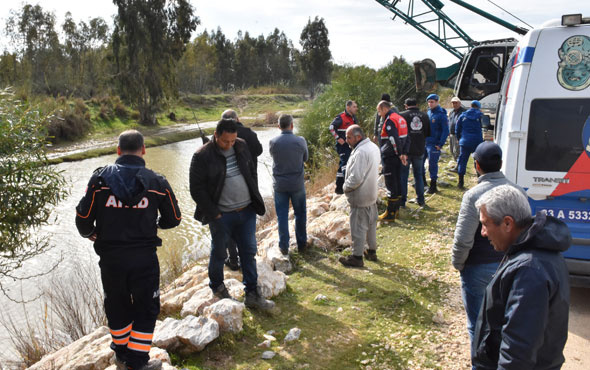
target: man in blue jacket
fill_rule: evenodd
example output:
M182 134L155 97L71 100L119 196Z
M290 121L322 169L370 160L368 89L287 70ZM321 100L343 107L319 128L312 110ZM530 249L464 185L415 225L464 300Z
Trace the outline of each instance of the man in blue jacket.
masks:
M533 219L527 198L520 190L510 185L501 185L485 193L475 204L479 210L483 236L488 238L494 249L505 254L498 270L487 287L477 323L472 348L472 364L477 369L559 369L564 362L563 349L567 340L570 293L568 270L561 252L567 251L571 243L570 231L564 222L539 211Z
M304 180L304 162L308 160L308 150L306 140L302 137L293 134L293 116L285 114L280 116L278 124L282 134L270 140L269 150L273 160L273 183L275 207L278 221L279 241L279 246L283 255L288 255L289 247L289 224L288 217L290 200L293 207L295 220L295 235L299 252L304 252L307 244L306 221L306 194Z
M135 130L127 130L120 135L117 151L119 156L115 163L95 170L88 184L86 192L76 208L76 226L81 235L94 242L94 249L100 257L99 263L105 298L104 303L108 324L112 338L111 347L115 352L118 369L155 370L162 368L161 361L155 359L148 362L151 343L157 317L160 310L159 265L155 247L162 246L162 241L157 235L157 228L168 229L177 226L181 221L181 214L172 189L164 177L146 168L144 158L145 148L142 134Z
M480 102L474 99L471 103L471 108L462 114L459 118L456 125L456 135L459 140L460 152L457 163L459 180L458 185L459 189L464 189L464 176L466 172L466 167L470 154L474 152L478 145L483 142L483 137L481 127L481 119L483 115L480 110L481 106Z
M427 98L427 102L429 107L428 114L430 121L430 136L426 138L426 153L428 158L430 178L431 180L429 188L425 193L432 194L437 193L438 163L440 158L441 150L444 145L449 134L448 120L446 110L439 105L439 96L436 94L430 94Z

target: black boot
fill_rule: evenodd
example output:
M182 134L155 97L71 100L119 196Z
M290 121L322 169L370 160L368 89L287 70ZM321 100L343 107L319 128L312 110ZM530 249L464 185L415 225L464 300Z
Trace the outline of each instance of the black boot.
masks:
M270 311L275 307L275 303L271 300L267 300L262 296L257 288L256 290L247 292L244 303L246 307L253 309L257 309L263 311Z
M343 189L344 181L344 177L337 177L336 180L336 186L335 193L338 194L342 194L344 193Z
M378 220L381 221L395 221L396 215L396 204L398 203L399 199L400 198L388 198L387 203L387 207L386 211L382 214L378 216ZM399 209L399 205L397 208Z
M464 189L464 175L459 174L458 188L460 189Z
M363 267L364 265L362 256L358 256L350 255L346 257L343 256L339 258L339 262L343 265L347 267Z
M438 192L437 185L437 180L431 180L430 185L430 186L426 191L425 193L429 194L433 194L437 192Z

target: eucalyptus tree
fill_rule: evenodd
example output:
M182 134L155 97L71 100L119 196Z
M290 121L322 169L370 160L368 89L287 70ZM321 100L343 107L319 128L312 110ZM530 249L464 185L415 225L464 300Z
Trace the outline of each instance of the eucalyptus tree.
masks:
M328 30L323 19L316 16L314 20L309 19L307 24L302 31L300 38L300 42L302 49L300 56L300 62L306 83L307 83L313 97L316 86L320 83L329 83L332 69L332 65L330 61L332 56L329 48L330 42L328 34Z
M199 23L199 18L194 15L194 9L188 0L112 0L118 8L112 39L112 43L116 68L115 78L123 97L138 109L140 116L139 124L150 125L157 124L156 115L162 100L177 93L176 68L177 62L182 56L193 32Z

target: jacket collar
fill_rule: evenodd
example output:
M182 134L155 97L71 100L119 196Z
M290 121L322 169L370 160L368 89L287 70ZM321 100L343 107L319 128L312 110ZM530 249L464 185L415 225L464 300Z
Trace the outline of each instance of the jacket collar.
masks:
M121 165L128 166L141 167L145 167L145 161L142 157L134 155L130 155L126 154L127 155L122 155L117 158L115 162L116 164Z
M484 181L495 179L498 179L505 178L504 174L503 173L499 171L495 171L495 172L486 173L480 176L477 180L478 184Z

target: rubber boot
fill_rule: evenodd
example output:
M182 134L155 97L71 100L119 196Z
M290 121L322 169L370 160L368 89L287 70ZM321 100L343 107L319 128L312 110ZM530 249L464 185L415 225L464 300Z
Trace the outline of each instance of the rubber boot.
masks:
M344 177L337 177L336 180L336 184L335 193L338 194L342 194L344 193L343 189L344 181Z
M464 175L459 174L458 188L460 189L464 189Z
M437 185L437 180L431 180L430 185L430 186L426 191L425 193L429 194L433 194L437 192L438 192Z
M387 207L386 211L383 214L379 215L378 220L381 221L395 221L396 215L395 210L396 212L395 207L398 202L399 198L388 198Z

